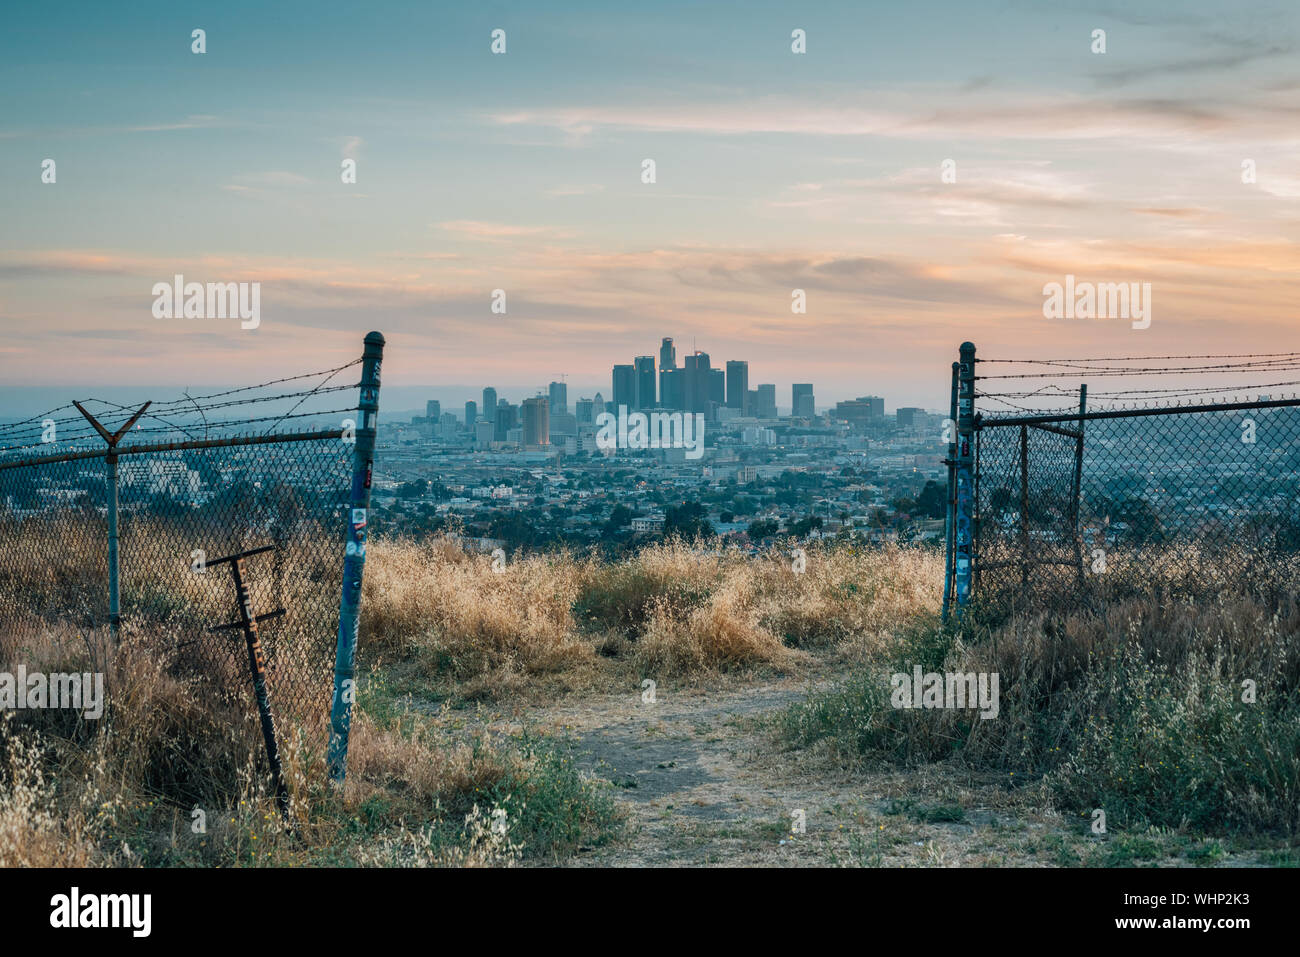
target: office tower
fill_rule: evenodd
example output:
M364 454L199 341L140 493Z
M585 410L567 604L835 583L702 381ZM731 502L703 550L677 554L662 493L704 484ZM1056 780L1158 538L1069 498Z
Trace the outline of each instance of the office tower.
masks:
M745 415L752 416L758 417L759 413L759 392L755 389L749 389L746 394Z
M612 384L613 388L612 400L616 413L619 406L626 406L629 410L635 407L636 392L635 377L635 367L630 364L618 364L613 367Z
M635 401L637 409L653 409L656 404L656 381L655 358L651 356L641 356L634 359L636 393Z
M757 389L758 395L758 405L757 416L763 418L776 418L777 414L776 399L776 388L774 384L760 384Z
M725 405L725 375L723 369L710 369L708 380L708 402L721 406Z
M453 414L449 412L441 414L438 424L438 434L445 439L450 439L454 438L459 430L460 425Z
M590 398L579 398L575 406L576 424L581 425L593 425L598 411L605 411L602 408L598 410L595 407L595 401Z
M568 412L567 399L567 387L566 383L552 381L549 386L549 410L550 414L564 414Z
M484 418L484 420L477 422L474 428L475 444L476 449L484 450L490 448L495 436L495 423Z
M792 416L800 418L815 418L815 407L813 389L813 385L806 383L797 383L792 385Z
M685 392L686 373L684 369L669 368L660 370L659 377L660 382L659 407L674 410L684 410L686 405Z
M498 404L497 392L494 388L488 387L483 389L482 398L482 407L483 416L490 421L494 421L495 411Z
M549 421L550 399L546 396L539 395L524 400L522 404L522 443L526 446L542 446L549 445L550 426Z
M604 399L601 393L597 392L593 399L593 412L596 416L609 410L609 404Z
M676 368L675 359L675 349L672 337L664 337L661 342L659 365L660 370L668 370Z
M708 412L710 382L710 356L706 353L698 351L685 358L685 410L692 412Z
M748 361L730 360L725 364L726 386L726 406L739 410L743 414L748 414L750 406L748 400Z
M465 403L465 427L472 432L478 417L477 412L478 407L476 401L470 400Z
M426 404L426 417L436 424L439 420L441 415L440 400L428 400Z
M494 441L507 441L508 432L518 426L518 407L510 405L506 400L502 399L497 403L494 421Z

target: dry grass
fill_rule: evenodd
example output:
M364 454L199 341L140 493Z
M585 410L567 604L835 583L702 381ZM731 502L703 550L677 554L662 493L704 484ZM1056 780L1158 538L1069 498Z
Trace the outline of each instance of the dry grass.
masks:
M799 649L831 647L850 657L880 644L896 622L932 612L938 605L941 558L934 551L903 548L864 550L845 545L807 549L806 570L799 574L780 552L756 560L734 549L717 551L675 542L649 546L631 557L608 563L563 552L516 559L495 573L489 556L466 553L450 538L427 541L380 540L370 546L363 603L362 653L412 663L421 679L442 681L468 697L497 697L539 687L534 679L560 675L568 688L588 687L612 669L625 681L630 674L685 678L756 667L793 669L808 658Z

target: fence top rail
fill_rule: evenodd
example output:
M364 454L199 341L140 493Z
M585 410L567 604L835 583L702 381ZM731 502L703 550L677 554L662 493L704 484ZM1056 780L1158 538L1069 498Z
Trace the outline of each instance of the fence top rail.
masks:
M1139 409L1109 409L1080 413L1059 412L1039 415L1001 416L989 416L982 413L976 415L974 425L975 430L993 427L1017 426L1053 423L1076 423L1095 420L1211 412L1292 407L1300 406L1300 398L1288 399L1143 408Z
M16 468L71 461L136 454L280 443L302 441L337 439L345 435L342 429L264 435L256 435L124 446L113 449L108 448L0 461L0 471Z

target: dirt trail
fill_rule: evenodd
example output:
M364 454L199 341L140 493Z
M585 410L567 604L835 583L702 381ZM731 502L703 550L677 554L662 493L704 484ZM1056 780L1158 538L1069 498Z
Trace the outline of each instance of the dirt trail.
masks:
M580 768L613 783L615 796L628 821L625 831L614 843L581 850L566 863L570 866L976 866L1187 865L1188 842L1174 839L1132 845L1091 838L1084 823L1065 819L1030 789L1010 789L999 776L978 776L949 765L870 772L841 770L818 751L784 750L761 721L808 695L807 680L787 679L728 689L657 689L654 703L642 702L640 690L567 699L548 707L521 707L509 718L499 713L487 723L502 731L519 731L524 725L569 736ZM1253 854L1214 861L1219 866L1250 863ZM792 834L792 825L801 818L804 830Z

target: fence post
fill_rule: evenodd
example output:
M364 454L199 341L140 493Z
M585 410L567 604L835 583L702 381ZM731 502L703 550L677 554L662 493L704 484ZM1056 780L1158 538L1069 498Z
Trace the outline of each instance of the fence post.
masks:
M354 661L358 627L374 454L376 435L381 362L385 340L381 333L373 331L365 336L352 478L337 641L328 754L328 768L331 779L340 784L345 778L352 703L355 698Z
M973 461L975 357L976 346L968 341L961 344L960 349L957 433L955 528L956 540L954 570L954 588L959 618L972 599L971 580L973 568Z
M105 458L108 468L108 478L106 492L106 511L108 536L109 612L110 635L116 645L120 637L119 560L118 507L119 503L118 484L117 444L146 411L153 402L147 402L114 433L110 432L75 399L73 404L98 432L109 447Z
M1084 555L1080 524L1081 510L1081 485L1084 443L1085 416L1087 407L1087 384L1080 384L1079 405L1078 436L1076 442L1075 463L1073 481L1072 512L1072 521L1078 569L1078 582L1081 589L1084 585L1086 577L1084 570Z
M120 640L120 595L119 572L119 541L118 518L119 496L118 461L115 449L111 445L106 460L108 471L108 480L106 508L107 514L109 591L109 617L110 635L115 646Z
M945 536L945 574L941 621L948 621L952 597L955 532L956 496L955 469L957 446L957 436L958 396L960 363L953 362L951 371L950 414L948 421L949 438L947 458L947 500Z

